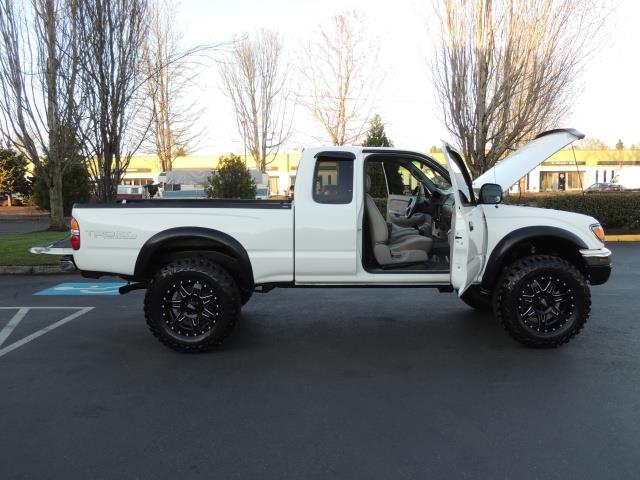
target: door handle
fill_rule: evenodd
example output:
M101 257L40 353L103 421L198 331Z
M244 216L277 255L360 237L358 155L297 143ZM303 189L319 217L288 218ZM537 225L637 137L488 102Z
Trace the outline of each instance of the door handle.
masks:
M472 222L469 222L469 230L472 231L473 231L474 228Z

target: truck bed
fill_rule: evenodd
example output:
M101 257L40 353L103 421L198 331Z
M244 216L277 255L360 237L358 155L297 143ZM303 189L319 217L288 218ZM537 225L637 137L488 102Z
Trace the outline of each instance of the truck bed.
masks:
M104 204L74 204L73 215L79 224L81 241L79 250L73 251L74 260L80 270L127 275L134 274L136 262L147 241L163 232L180 230L180 235L189 237L194 229L204 229L225 234L239 242L245 250L251 261L255 283L286 282L293 280L293 229L294 223L292 202L279 200L190 199L153 199Z

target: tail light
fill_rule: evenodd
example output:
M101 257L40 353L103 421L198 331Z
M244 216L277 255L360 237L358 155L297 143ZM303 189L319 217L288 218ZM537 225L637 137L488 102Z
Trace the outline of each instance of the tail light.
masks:
M70 235L71 233L70 239L71 245L73 250L78 250L80 247L80 232L79 225L76 219L72 217L70 224Z

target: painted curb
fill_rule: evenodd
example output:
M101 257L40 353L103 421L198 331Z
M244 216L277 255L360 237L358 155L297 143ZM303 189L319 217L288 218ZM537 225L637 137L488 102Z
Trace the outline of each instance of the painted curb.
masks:
M605 242L636 242L640 241L640 234L628 234L624 235L605 235Z
M33 266L0 266L0 275L46 275L63 274L74 273L72 272L65 272L61 271L58 265L37 265Z

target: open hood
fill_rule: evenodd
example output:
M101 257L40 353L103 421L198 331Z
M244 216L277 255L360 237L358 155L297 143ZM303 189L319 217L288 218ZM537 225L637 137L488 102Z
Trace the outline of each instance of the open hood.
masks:
M473 181L473 188L477 190L485 183L492 183L499 184L505 192L523 177L556 152L575 141L584 138L584 134L572 129L556 129L539 134L536 138L501 161Z

